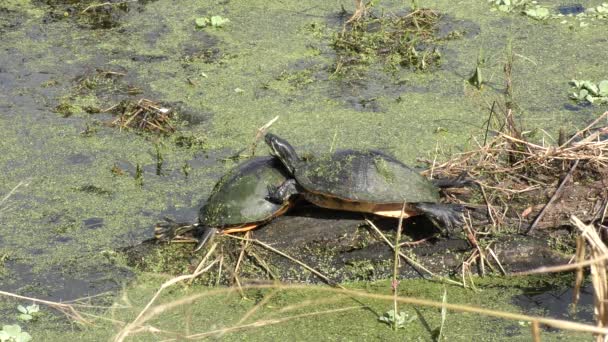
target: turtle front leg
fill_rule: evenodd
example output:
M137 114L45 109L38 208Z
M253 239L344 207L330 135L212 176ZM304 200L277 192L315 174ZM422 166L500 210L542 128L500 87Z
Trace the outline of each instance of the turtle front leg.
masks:
M296 195L301 192L298 188L296 180L292 178L287 180L277 187L270 185L268 187L268 195L266 196L266 200L278 204L282 204L289 200L292 195Z
M464 220L463 216L464 206L457 204L445 204L441 203L420 202L410 204L420 212L429 218L445 225L449 233L453 227L464 225Z

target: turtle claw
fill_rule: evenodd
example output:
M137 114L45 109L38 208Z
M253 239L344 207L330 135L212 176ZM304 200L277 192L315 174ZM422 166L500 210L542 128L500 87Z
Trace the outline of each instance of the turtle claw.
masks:
M164 217L164 222L160 222L155 225L155 232L154 230L155 239L162 242L170 242L178 236L191 231L197 226L196 224L184 223L177 222L169 218Z
M264 198L268 201L276 204L280 204L284 203L284 200L281 195L280 187L272 185L267 185L268 195Z
M201 249L214 237L218 230L218 229L215 228L205 227L203 231L201 236L198 239L197 245L195 246L194 251L195 252L199 251Z
M450 204L434 203L423 202L419 203L415 203L415 207L430 218L443 224L449 232L453 231L455 226L462 226L464 223L464 216L463 218L464 206L457 204Z
M288 179L279 186L268 185L267 187L268 191L268 195L264 198L272 203L281 204L288 202L291 196L299 193L299 190L297 188L295 179Z

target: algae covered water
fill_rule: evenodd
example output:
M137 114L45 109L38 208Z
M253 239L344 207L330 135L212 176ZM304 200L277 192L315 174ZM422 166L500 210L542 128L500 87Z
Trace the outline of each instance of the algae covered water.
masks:
M414 44L414 49L429 58L412 59L411 50L384 49L389 22L370 22L365 35L338 40L354 8L350 1L322 2L214 1L210 2L140 1L79 2L56 0L4 0L0 6L0 162L0 289L24 295L58 301L97 295L100 304L112 304L124 286L154 288L159 280L132 266L119 251L152 238L154 224L166 216L192 222L219 177L237 163L230 157L250 147L258 127L279 115L271 130L289 139L299 150L319 153L344 148L383 150L411 164L419 158L432 160L436 151L448 154L466 149L484 136L490 105L503 97L506 82L503 67L509 50L513 52L512 88L518 121L542 139L556 139L558 128L574 129L598 116L602 107L570 100L570 79L589 79L598 82L606 78L605 33L607 22L600 17L553 17L568 9L541 2L552 15L542 20L516 11L496 10L496 4L484 1L419 1L420 5L441 14L437 21L428 15L431 38ZM172 115L168 121L153 121L163 129L129 125L129 115L151 107L169 110ZM386 14L403 15L411 11L410 2L380 1L372 11L378 18ZM52 314L46 324L27 326L36 338L65 328L65 322ZM484 78L481 90L468 82L478 66ZM0 311L12 323L15 304L2 302ZM188 271L189 264L171 265L174 269ZM371 44L360 47L347 45L365 40ZM267 154L266 148L258 145L257 154ZM97 333L109 335L110 326Z

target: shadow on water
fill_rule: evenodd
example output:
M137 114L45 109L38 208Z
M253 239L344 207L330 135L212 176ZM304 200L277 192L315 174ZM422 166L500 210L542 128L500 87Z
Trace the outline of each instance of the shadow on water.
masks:
M574 291L573 288L565 288L561 286L550 286L542 288L532 288L524 289L524 293L518 295L513 298L513 303L523 309L524 311L539 315L563 319L568 319L588 323L593 323L594 319L593 308L594 299L593 298L593 288L591 284L581 287L580 298L577 305L577 312L571 313L571 304L573 300ZM557 330L546 327L544 328L548 330Z

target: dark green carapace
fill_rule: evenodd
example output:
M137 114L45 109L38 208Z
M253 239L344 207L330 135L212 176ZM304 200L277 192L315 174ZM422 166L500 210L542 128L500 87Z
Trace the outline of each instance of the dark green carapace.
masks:
M413 169L393 158L378 151L364 151L342 150L330 155L319 158L309 162L302 162L300 166L296 168L294 175L299 184L309 191L319 194L326 194L346 200L380 203L427 202L437 202L439 198L439 189Z
M279 186L289 178L280 161L273 157L259 157L246 161L233 169L222 177L215 186L207 202L199 211L199 222L200 226L220 228L236 226L251 223L266 221L280 214L287 209L287 204L277 204L267 200L268 192L268 186Z

